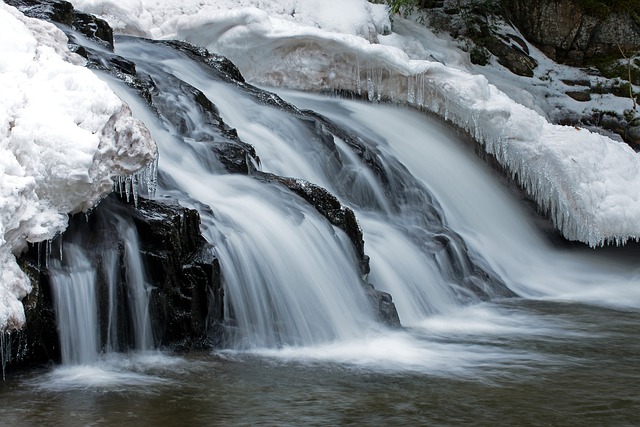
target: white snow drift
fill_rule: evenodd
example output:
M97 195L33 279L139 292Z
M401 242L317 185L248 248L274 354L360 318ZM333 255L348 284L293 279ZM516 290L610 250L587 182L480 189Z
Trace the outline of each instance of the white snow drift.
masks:
M46 241L65 229L68 222L68 214L88 209L112 189L114 176L133 174L156 157L156 147L143 124L132 117L129 109L108 87L83 65L83 59L67 50L67 37L52 24L26 17L13 8L0 2L0 138L0 331L18 327L24 323L24 311L20 301L30 290L29 280L17 265L15 257L30 242Z

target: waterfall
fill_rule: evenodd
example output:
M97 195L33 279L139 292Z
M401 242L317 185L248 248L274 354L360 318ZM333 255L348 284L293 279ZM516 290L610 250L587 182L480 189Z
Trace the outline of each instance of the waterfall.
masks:
M63 267L58 260L53 260L51 279L61 350L62 363L78 365L95 363L98 358L99 346L98 308L96 282L96 271L81 249L74 245L66 245L67 259L72 260L70 265Z
M472 256L483 254L477 260L489 270L497 273L517 295L529 298L556 298L576 300L599 304L632 307L640 307L640 289L637 285L637 268L620 254L577 247L570 250L555 247L544 233L540 231L540 219L535 218L514 192L459 141L459 136L448 127L428 120L420 112L389 105L373 105L336 99L331 100L313 95L283 91L283 97L301 107L313 108L356 132L377 135L384 156L392 156L400 160L414 178L424 183L437 200L441 202L443 214L451 228L462 236ZM401 299L401 293L393 291L394 298ZM377 266L372 257L372 269ZM627 252L633 254L634 249L630 247Z
M499 184L485 184L485 169L476 160L457 170L441 165L457 163L443 155L441 144L455 146L435 124L428 124L414 112L388 107L281 92L291 105L276 95L221 76L186 46L124 37L119 39L115 53L136 64L139 82L130 87L110 75L100 74L149 128L160 149L157 197L177 200L180 204L198 209L202 219L202 233L215 250L221 266L230 346L245 348L308 346L362 337L363 331L378 329L364 286L368 282L393 295L403 324L418 327L429 316L455 311L466 304L516 295L549 295L548 286L530 278L541 273L548 256L521 251L511 236L520 235L535 247L545 247L544 240L527 221L513 218L530 215L506 202ZM322 186L356 213L371 263L370 273L364 275L355 248L343 231L307 202L279 184L258 179L262 171ZM472 221L492 215L495 205L515 213L487 230ZM142 272L128 267L127 279L140 284L139 294L129 294L132 305L148 291ZM557 269L552 271L561 290L553 296L576 290L576 275L566 278ZM146 333L136 336L137 348L147 348L148 339ZM513 259L534 265L535 269L512 268ZM496 226L509 228L511 235L496 230ZM139 96L145 85L154 90ZM508 254L495 248L500 245L509 248ZM135 253L138 249L128 246L127 253Z
M118 320L122 315L119 311L121 310L119 297L121 293L118 277L119 266L118 253L114 249L108 251L104 251L102 259L105 275L105 279L107 286L107 335L106 350L109 352L118 350L120 341L119 324Z
M305 237L305 245L318 245L315 249L301 250L297 240L302 230L286 224L299 222L296 211L307 210L303 215L307 222L319 216L289 195L279 195L252 179L220 176L221 171L209 146L211 126L194 105L187 105L175 82L176 76L214 100L224 123L236 128L241 141L254 145L261 161L260 169L267 172L304 179L328 190L355 211L365 237L367 254L372 257L370 280L378 288L391 293L401 309L399 313L402 323L415 323L427 316L473 301L512 294L496 277L481 270L478 259L469 260L463 240L442 221L442 209L428 190L391 156L384 156L379 145L384 142L369 132L354 133L315 114L287 106L274 95L223 81L171 47L125 38L117 43L117 53L136 63L139 70L152 76L155 85L169 93L163 97L180 100L182 110L190 112L186 117L166 119L161 123L147 111L147 107L120 86L114 87L150 128L160 148L159 168L165 179L164 192L176 197L176 190L211 207L213 213L200 209L206 238L217 247L232 313L246 310L240 322L256 344L274 345L284 329L312 323L318 337L336 337L336 326L328 327L326 333L316 332L328 322L345 326L345 320L324 308L326 320L319 322L308 316L278 312L305 306L273 296L305 295L288 283L303 283L310 286L336 286L329 292L338 295L358 283L355 275L323 278L295 272L296 267L306 271L321 270L312 264L320 260L314 253L340 254L341 260L322 260L325 265L345 264L342 270L354 270L353 261L344 255L346 249L328 249L325 237L321 234ZM299 330L284 333L290 336L285 342L300 344L317 342ZM361 329L361 320L351 319L352 336ZM174 122L187 124L187 133L182 126L174 131ZM360 295L358 306L367 304ZM259 317L250 320L247 312ZM252 288L259 282L263 290ZM292 206L283 211L282 204ZM261 325L259 334L254 325ZM336 317L329 321L328 313Z
M152 349L154 345L149 312L149 301L151 288L147 280L143 262L141 257L137 234L133 225L124 218L116 216L117 229L123 240L124 248L124 266L126 273L126 281L128 296L130 314L132 322L135 346L135 350L148 350Z
M91 239L81 232L76 235L65 236L64 253L62 260L50 259L51 282L63 364L76 365L96 364L102 352L108 353L130 349L141 351L153 349L154 344L149 312L150 287L146 278L145 268L141 257L136 230L130 220L116 211L107 209L107 221L113 228L103 225L96 227L102 235L99 246L94 246Z

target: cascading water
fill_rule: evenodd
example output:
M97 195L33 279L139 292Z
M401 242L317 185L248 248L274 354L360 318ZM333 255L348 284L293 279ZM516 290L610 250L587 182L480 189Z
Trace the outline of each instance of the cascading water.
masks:
M95 363L98 359L99 349L98 307L96 283L96 271L81 249L73 245L66 245L67 259L72 260L71 264L64 267L55 259L51 271L51 281L61 348L62 363L78 365Z
M360 262L342 231L328 223L316 209L277 184L262 182L253 169L297 178L323 186L356 212L372 263L368 278L379 288L392 293L405 325L421 325L428 316L455 311L467 303L522 293L539 294L486 251L452 210L445 181L455 178L475 180L476 166L469 166L471 176L438 169L439 180L414 167L411 151L421 160L434 147L420 139L435 130L429 127L407 135L402 116L413 117L411 112L388 109L381 114L370 105L320 99L312 96L287 94L295 103L325 114L330 120L312 111L302 111L267 92L215 75L210 65L202 65L200 53L185 45L148 42L125 37L118 40L116 53L136 63L137 76L144 76L134 92L109 76L104 76L151 130L160 148L160 197L169 197L200 210L203 235L215 246L223 274L230 331L238 348L271 348L286 345L308 346L357 338L373 326L373 316L362 285ZM153 105L153 110L137 96L145 85L152 89L142 97ZM471 208L459 208L467 216L470 209L484 209L488 204L479 203ZM221 146L234 147L231 159ZM473 191L458 196L462 201L473 196ZM432 194L447 202L444 208ZM376 118L375 126L367 116ZM436 171L438 160L430 167ZM216 101L215 107L205 96Z
M213 178L202 188L184 180L191 193L216 206L213 218L206 218L211 227L205 230L206 236L217 243L217 251L222 266L228 301L239 330L241 346L271 347L284 344L306 345L356 337L371 321L372 315L362 288L356 260L345 237L335 230L312 209L300 200L283 198L281 189L267 187L244 177L223 178Z
M160 154L158 196L181 197L181 203L193 203L200 211L204 236L216 247L226 288L227 311L233 322L231 328L237 338L235 345L242 347L256 347L286 345L308 345L336 339L341 340L360 335L363 329L373 325L373 314L363 287L359 265L350 243L342 231L332 226L310 205L277 185L263 183L244 175L221 175L223 169L212 148L212 139L221 137L217 134L211 135L210 123L191 105L183 104L183 110L190 113L182 120L190 137L183 137L169 124L161 125L143 103L121 88L116 88L136 112L145 118L159 146ZM153 75L165 92L163 96L176 102L186 102L180 91L185 88L166 84L176 77L166 76L160 67L142 63L138 69ZM172 52L168 47L151 46L160 56Z
M138 236L133 225L128 221L121 217L115 216L116 224L116 228L123 240L124 248L124 266L126 273L126 282L128 297L130 315L132 320L132 324L135 344L134 348L139 351L149 350L153 349L154 343L150 320L149 307L149 303L151 288L147 280L142 260L140 254L140 250L138 240ZM112 304L118 304L118 301L113 301ZM114 323L117 324L118 319L114 319Z
M153 349L154 345L149 312L150 287L146 278L135 229L130 220L115 211L108 211L108 221L113 228L101 226L106 230L100 240L104 244L95 248L83 234L65 236L64 253L62 260L52 259L47 262L51 265L51 285L53 292L63 365L88 365L97 363L102 352L107 353L131 349L142 351Z
M491 273L484 272L468 257L462 240L443 223L440 205L394 158L381 156L377 136L365 133L353 134L312 113L302 112L266 93L216 80L201 66L186 59L184 55L166 46L147 44L142 48L137 40L122 39L118 44L117 53L139 64L138 69L153 76L154 84L166 91L172 89L163 81L172 81L177 76L215 100L225 122L237 127L241 140L252 144L260 157L262 170L285 176L299 177L326 188L355 210L365 237L375 286L392 293L400 308L400 319L406 323L418 322L429 314L445 311L462 303L498 296L513 295ZM263 205L270 193L264 186L241 177L227 178L215 177L220 169L210 169L216 160L203 160L207 145L194 140L208 132L206 122L192 105L180 104L190 115L179 120L188 123L189 134L185 141L200 158L193 158L161 128L151 130L161 146L160 169L185 193L215 209L226 210L225 214L207 219L207 212L201 212L205 224L213 224L205 233L212 242L225 241L219 250L230 299L235 306L241 306L235 293L252 296L242 300L242 309L250 313L264 313L259 322L243 320L248 324L260 324L262 328L279 330L284 325L303 325L310 321L309 316L265 315L272 310L289 310L291 301L274 301L270 294L293 295L290 281L318 286L312 283L334 283L338 288L332 292L343 292L346 287L339 283L356 283L355 275L316 280L317 274L301 276L304 280L287 277L291 268L312 269L319 258L312 253L339 253L345 250L328 249L320 234L312 238L320 248L309 252L297 249L294 241L301 232L297 229L285 229L281 223L291 222L292 211L303 210L302 205L286 211L270 208L271 204L296 203L278 196ZM131 95L123 94L139 115L145 115L147 124L154 121ZM249 333L259 345L271 345L279 340L256 338L253 330ZM323 261L328 265L354 263L343 254L341 259ZM333 315L335 324L346 324L336 312L323 309L326 317ZM262 282L269 293L246 288ZM278 231L266 239L262 235L270 233L271 221ZM317 341L293 339L285 342L300 344ZM298 254L301 258L281 257L282 253ZM317 334L322 323L311 319ZM216 187L225 189L218 198L214 196ZM361 321L349 322L357 332ZM337 336L332 332L318 334L325 338ZM207 189L200 189L205 180L212 180ZM235 246L227 251L226 242L233 240ZM247 258L254 249L262 256ZM148 60L138 61L144 49ZM242 203L236 203L238 193L243 194ZM181 100L180 94L172 94L170 99ZM236 222L232 228L220 221ZM276 248L277 242L292 246ZM234 235L248 236L241 242ZM317 215L304 213L306 220ZM266 253L273 253L275 258L265 258ZM250 201L250 194L261 195Z
M457 136L449 129L426 122L419 112L383 105L375 106L338 100L319 103L316 96L289 92L287 97L298 105L311 107L357 132L373 133L388 144L381 146L385 156L397 156L415 177L425 183L438 200L442 202L444 215L449 223L464 239L472 253L482 253L481 262L488 263L488 269L497 272L513 291L522 296L537 298L567 298L596 303L640 307L640 289L637 285L637 272L630 273L623 257L576 248L572 251L564 251L554 247L540 231L523 204L508 191L502 190L505 184L499 180L457 141Z

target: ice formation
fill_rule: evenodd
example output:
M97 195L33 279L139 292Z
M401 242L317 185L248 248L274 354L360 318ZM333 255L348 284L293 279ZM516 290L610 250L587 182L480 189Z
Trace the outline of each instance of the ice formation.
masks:
M131 115L129 108L100 79L83 66L83 59L67 50L67 37L53 25L39 20L27 18L14 8L0 2L0 142L0 331L17 328L25 322L21 300L30 290L29 280L16 263L15 255L21 252L28 243L47 241L67 227L68 213L80 212L93 206L99 199L113 190L113 177L132 175L156 158L157 150L145 126Z
M541 114L542 110L529 103L528 108L516 102L479 75L473 75L461 69L464 61L443 43L437 44L431 54L416 26L399 34L386 34L390 26L384 7L364 0L282 0L166 1L139 0L133 3L116 0L76 0L76 6L104 17L120 31L156 37L185 39L227 56L238 66L245 77L253 83L307 90L344 89L364 94L371 100L385 99L412 104L436 113L468 131L504 165L541 207L547 210L555 224L567 239L583 241L592 247L610 242L619 244L640 237L640 157L624 144L583 129L552 125ZM450 60L455 66L450 67L442 63Z

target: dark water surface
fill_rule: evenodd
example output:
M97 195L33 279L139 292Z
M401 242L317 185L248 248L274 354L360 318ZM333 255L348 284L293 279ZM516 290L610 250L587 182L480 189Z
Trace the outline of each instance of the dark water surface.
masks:
M61 425L129 425L133 426L224 425L503 425L636 426L640 419L639 313L568 303L519 300L483 306L479 309L546 324L548 328L511 331L502 328L497 317L479 328L483 333L465 333L455 327L458 314L443 319L449 326L428 325L405 332L384 331L376 333L377 344L359 355L360 360L344 361L338 353L319 348L303 349L298 353L283 349L266 354L251 352L194 353L180 356L155 353L110 358L93 367L61 367L11 375L0 386L0 424L10 426ZM394 356L395 335L403 335L415 346L431 350L403 365ZM458 355L446 363L436 357L445 345L455 345ZM465 353L484 353L475 365L464 361ZM408 359L412 354L409 348L403 350Z

